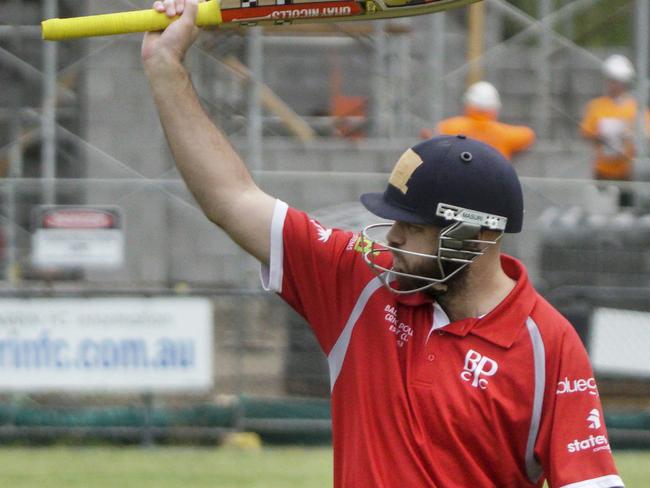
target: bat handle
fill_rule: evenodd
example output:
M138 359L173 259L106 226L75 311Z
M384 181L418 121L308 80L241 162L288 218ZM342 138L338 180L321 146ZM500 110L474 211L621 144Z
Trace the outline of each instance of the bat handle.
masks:
M178 19L178 17L170 18L164 13L160 13L152 9L144 10L61 19L57 18L46 20L41 23L43 40L64 40L88 37L164 30L170 23ZM196 24L200 27L216 26L222 23L222 19L219 0L210 0L199 4Z

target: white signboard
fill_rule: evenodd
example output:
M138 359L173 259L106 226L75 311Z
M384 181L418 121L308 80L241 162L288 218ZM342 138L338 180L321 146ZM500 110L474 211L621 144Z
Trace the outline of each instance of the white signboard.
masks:
M121 266L124 260L124 244L123 219L120 209L113 207L65 206L43 206L37 208L33 215L34 231L32 238L32 263L38 267L77 267L82 266L112 268Z
M593 316L591 338L589 348L591 358L594 369L597 373L604 374L629 375L646 378L650 378L650 327L650 312L602 308L597 308Z
M93 298L85 299L0 299L0 391L109 391L168 392L209 389L212 385L212 313L210 300L202 298Z

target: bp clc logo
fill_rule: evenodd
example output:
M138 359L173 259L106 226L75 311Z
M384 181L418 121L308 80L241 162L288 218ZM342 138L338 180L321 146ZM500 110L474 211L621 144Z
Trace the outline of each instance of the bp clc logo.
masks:
M498 371L498 365L496 361L483 355L472 349L470 349L465 356L464 368L460 375L461 379L467 382L470 382L472 387L479 388L483 390L487 389L488 385L488 381L486 377L492 376Z

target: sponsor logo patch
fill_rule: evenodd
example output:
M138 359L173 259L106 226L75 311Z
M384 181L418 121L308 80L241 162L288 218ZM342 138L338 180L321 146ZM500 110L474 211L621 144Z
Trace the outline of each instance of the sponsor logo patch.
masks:
M558 382L556 390L556 395L570 394L587 392L593 396L599 396L597 385L595 379L592 377L588 378L570 379L566 376L564 379Z
M359 235L354 244L353 250L362 254L369 253L372 249L372 241L366 239L361 235Z
M485 377L493 376L498 371L498 365L496 361L487 357L472 349L467 352L465 359L463 371L460 374L461 379L470 383L472 387L484 390L488 388L488 381Z
M404 194L406 194L408 190L408 183L412 175L419 166L423 164L422 158L415 152L411 149L409 149L405 152L404 152L396 164L389 178L389 184L397 188Z
M325 228L315 220L311 219L310 221L315 227L317 231L318 235L318 240L321 242L325 243L328 241L332 234L332 229L327 229Z
M589 414L587 418L589 429L600 429L601 425L601 422L600 413L598 409L592 409Z
M350 251L354 250L356 243L360 236L356 233L351 236L346 247L346 251Z
M329 7L301 8L295 8L283 10L276 10L272 11L270 17L274 19L292 19L299 18L322 17L347 16L351 15L352 11L351 7L347 6L337 7Z
M604 435L591 435L587 438L582 440L576 439L567 445L567 451L570 453L574 453L591 450L593 452L604 450L610 451L611 449L607 437Z
M395 335L397 345L401 348L406 344L413 335L413 329L408 325L398 320L396 308L390 305L386 305L384 310L385 314L385 319L388 324L388 330Z
M604 435L592 435L584 439L576 439L567 444L567 451L570 453L576 453L586 451L598 452L603 450L610 451L611 449L607 437ZM586 418L587 425L589 429L596 430L600 429L602 426L601 414L599 409L595 408L590 410Z

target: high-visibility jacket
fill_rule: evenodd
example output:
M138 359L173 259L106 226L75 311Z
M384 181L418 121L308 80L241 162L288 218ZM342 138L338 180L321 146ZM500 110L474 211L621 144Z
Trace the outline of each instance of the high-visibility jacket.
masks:
M496 113L476 110L471 108L466 108L464 116L458 116L443 120L436 126L436 133L443 135L455 135L462 134L490 145L499 151L505 157L510 161L515 153L525 150L532 145L535 140L535 133L531 128L524 126L512 125L496 121ZM436 134L429 129L425 129L421 133L422 137L429 138Z
M634 139L634 128L637 110L637 103L633 97L626 95L617 99L607 96L599 97L592 100L587 105L581 125L581 134L595 142L594 171L594 177L601 179L628 180L632 174L632 160L635 156ZM648 118L650 122L650 112Z

